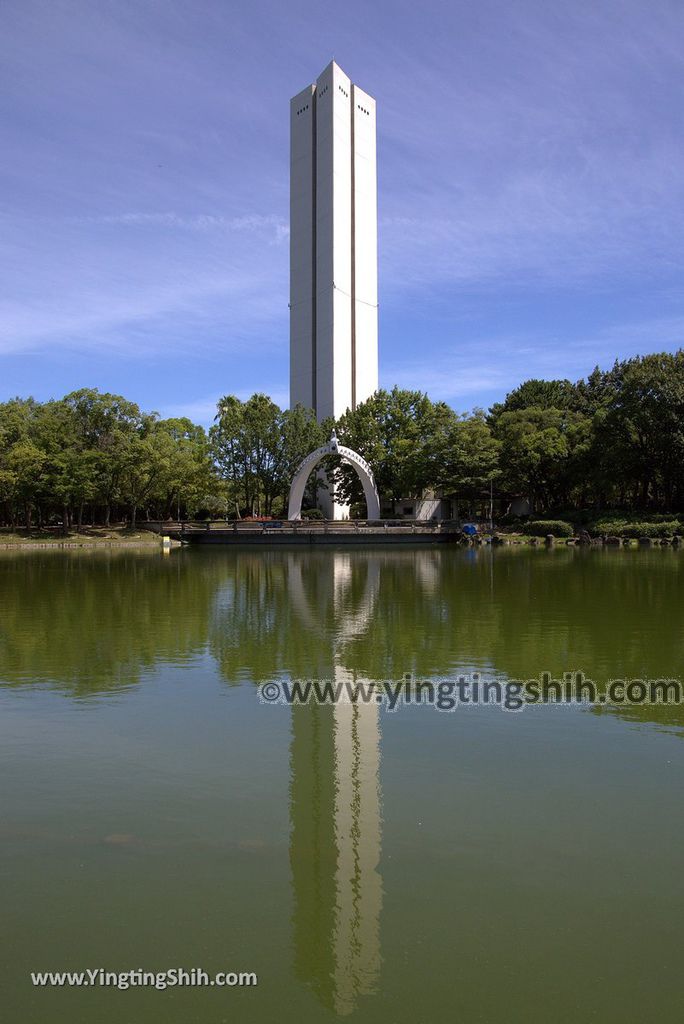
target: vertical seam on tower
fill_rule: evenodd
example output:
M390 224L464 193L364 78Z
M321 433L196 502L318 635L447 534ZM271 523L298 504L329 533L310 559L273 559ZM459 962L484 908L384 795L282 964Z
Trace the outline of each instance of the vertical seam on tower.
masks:
M351 109L351 407L353 412L356 408L356 274L355 251L355 118L354 114L355 98L355 87L352 83L350 87Z
M312 408L317 416L317 103L316 86L314 84L312 94L312 348L311 357L312 379Z

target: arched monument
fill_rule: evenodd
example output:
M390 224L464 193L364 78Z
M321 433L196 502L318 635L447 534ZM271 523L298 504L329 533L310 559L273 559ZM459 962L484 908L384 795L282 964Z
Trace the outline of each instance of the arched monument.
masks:
M371 467L359 454L351 449L339 444L334 430L329 442L315 450L302 461L292 481L289 497L288 512L288 520L299 520L301 516L301 505L307 480L315 467L325 456L333 454L339 456L343 462L353 466L362 484L367 507L367 519L375 520L380 518L380 502Z

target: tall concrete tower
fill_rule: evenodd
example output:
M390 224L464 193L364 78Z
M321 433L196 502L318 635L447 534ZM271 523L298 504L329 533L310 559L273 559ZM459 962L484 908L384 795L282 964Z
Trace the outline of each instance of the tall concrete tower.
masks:
M377 198L375 101L349 79L333 60L314 83L291 99L290 283L290 402L312 408L319 420L339 416L369 397L378 387L377 316Z

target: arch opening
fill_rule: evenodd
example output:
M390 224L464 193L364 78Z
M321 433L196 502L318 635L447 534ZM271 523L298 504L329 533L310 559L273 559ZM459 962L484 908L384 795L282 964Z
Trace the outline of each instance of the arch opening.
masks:
M362 484L367 508L367 520L380 519L380 502L371 467L358 453L340 444L334 432L329 442L308 455L301 463L291 483L288 506L288 520L301 520L301 506L307 481L312 471L325 456L332 454L338 455L342 461L354 468Z

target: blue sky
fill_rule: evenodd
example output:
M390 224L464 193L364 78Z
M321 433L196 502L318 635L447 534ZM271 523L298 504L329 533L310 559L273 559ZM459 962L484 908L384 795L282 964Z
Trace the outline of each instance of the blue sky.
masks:
M684 343L684 7L679 0L572 0L480 0L314 3L210 0L5 0L0 9L0 115L3 137L0 198L0 401L17 393L46 399L86 385L122 393L149 409L210 423L218 396L265 391L286 405L288 373L288 98L315 78L332 57L378 102L380 317L380 384L420 388L462 411L497 400L526 377L578 376L632 353L675 349Z

